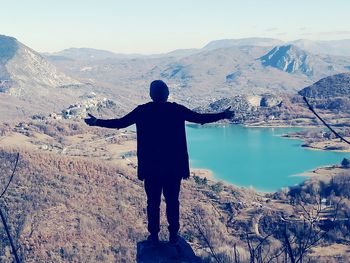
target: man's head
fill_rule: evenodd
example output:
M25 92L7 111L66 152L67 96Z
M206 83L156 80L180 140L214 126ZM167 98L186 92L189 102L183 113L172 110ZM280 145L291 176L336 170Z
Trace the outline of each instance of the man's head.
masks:
M150 87L150 96L154 102L166 102L168 98L169 94L169 90L167 85L166 84L166 83L161 80L155 80L151 82Z

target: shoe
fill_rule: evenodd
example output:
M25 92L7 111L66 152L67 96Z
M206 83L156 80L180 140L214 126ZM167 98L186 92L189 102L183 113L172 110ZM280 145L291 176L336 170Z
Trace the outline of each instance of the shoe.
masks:
M178 234L170 234L169 241L170 244L175 246L179 245L180 237L179 238Z
M148 236L147 241L150 243L152 247L155 247L159 245L159 240L158 235L152 235L152 234Z

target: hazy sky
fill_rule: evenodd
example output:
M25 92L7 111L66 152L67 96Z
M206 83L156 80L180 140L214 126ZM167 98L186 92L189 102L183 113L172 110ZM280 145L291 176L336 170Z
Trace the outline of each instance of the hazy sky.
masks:
M38 51L57 51L71 47L87 47L110 50L119 53L157 53L166 52L180 48L200 48L212 40L230 38L257 37L271 37L283 40L292 40L301 38L326 40L350 38L350 0L179 0L175 1L161 0L0 0L0 34L13 36L22 42Z

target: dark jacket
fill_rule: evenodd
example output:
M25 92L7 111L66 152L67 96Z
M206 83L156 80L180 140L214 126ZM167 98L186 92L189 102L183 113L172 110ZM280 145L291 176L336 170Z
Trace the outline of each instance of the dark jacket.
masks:
M123 117L118 119L104 120L98 119L95 125L110 128L124 128L136 123L137 137L138 177L140 180L165 173L169 173L180 178L189 178L189 160L187 148L185 129L185 121L203 124L217 121L226 117L224 113L210 114L201 114L190 110L184 106L174 103L167 102L161 103L150 102L139 106Z

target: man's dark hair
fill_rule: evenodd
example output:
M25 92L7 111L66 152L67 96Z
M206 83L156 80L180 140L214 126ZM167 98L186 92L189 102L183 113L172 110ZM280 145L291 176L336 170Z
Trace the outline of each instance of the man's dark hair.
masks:
M150 96L154 102L163 102L167 101L169 94L169 89L165 82L164 82L161 80L155 80L151 82L150 87Z

